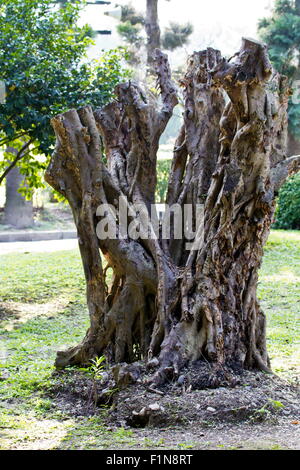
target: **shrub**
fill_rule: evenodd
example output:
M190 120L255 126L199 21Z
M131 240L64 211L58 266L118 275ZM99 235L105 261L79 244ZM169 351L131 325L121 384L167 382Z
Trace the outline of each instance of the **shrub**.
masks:
M279 229L300 229L300 173L288 179L284 186L280 189L275 217L274 228Z

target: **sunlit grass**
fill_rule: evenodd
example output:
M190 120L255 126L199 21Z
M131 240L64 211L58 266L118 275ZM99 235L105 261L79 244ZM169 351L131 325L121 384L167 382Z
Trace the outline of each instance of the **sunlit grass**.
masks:
M262 306L267 316L267 333L268 349L274 371L281 375L286 376L299 374L300 368L300 263L300 231L273 231L270 236L265 250L265 254L262 267L260 273L258 291Z

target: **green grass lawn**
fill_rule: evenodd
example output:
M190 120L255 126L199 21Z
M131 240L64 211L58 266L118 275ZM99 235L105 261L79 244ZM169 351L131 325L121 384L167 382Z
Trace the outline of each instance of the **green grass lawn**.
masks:
M300 266L300 231L282 231L278 230L272 232L265 248L265 254L259 280L258 293L261 304L267 316L267 333L268 349L271 360L273 370L278 374L286 377L299 375L300 367Z
M44 391L53 381L53 367L56 351L78 343L84 335L89 322L85 302L85 283L79 254L76 250L64 252L11 254L0 256L0 376L5 379L0 381L0 434L4 431L0 444L0 448L30 448L30 442L36 442L37 448L95 448L95 434L102 436L100 448L107 448L113 445L123 445L134 440L134 432L122 429L112 432L106 429L101 422L101 417L75 419L54 408L51 401L45 395ZM259 283L259 296L268 319L268 347L274 371L288 380L294 378L299 371L300 361L299 343L300 283L300 232L273 231L267 245Z

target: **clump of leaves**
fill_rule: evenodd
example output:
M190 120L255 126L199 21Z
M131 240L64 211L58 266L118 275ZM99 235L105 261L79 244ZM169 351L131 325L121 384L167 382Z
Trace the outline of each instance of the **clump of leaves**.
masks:
M89 368L89 370L91 373L94 381L99 380L102 378L104 369L105 368L104 364L106 360L105 356L100 356L102 357L95 357L95 358L91 360L91 365Z
M277 423L277 413L284 408L284 405L279 401L274 400L272 399L268 399L268 401L259 409L255 410L253 414L251 415L250 420L252 423L256 423L267 422L275 424Z
M88 373L91 374L92 379L92 383L91 390L89 396L88 403L88 407L93 401L94 408L96 407L98 399L97 382L98 381L102 379L105 366L104 365L104 364L106 360L105 356L100 356L102 357L95 357L95 358L91 360L91 365L88 369Z

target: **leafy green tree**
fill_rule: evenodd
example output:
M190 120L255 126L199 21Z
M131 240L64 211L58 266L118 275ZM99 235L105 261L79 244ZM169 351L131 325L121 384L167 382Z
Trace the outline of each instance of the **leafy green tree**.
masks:
M289 77L292 87L300 77L300 0L276 0L272 14L269 18L265 18L260 21L258 27L261 38L269 45L269 53L271 61L277 71ZM299 95L298 99L291 99L289 105L289 133L296 139L300 140L300 112ZM299 90L295 90L294 98L299 94Z
M56 8L50 0L0 0L0 79L6 84L6 101L0 105L0 147L4 150L10 146L17 149L16 156L4 151L0 164L0 184L11 169L17 164L31 188L42 185L40 170L46 167L55 142L50 123L52 117L68 109L89 104L95 106L102 106L113 97L114 86L121 80L126 78L128 74L120 64L124 51L117 50L101 55L98 60L87 62L86 50L92 42L90 26L77 27L77 22L80 12L79 3L66 2L62 8ZM43 155L43 159L36 157Z

